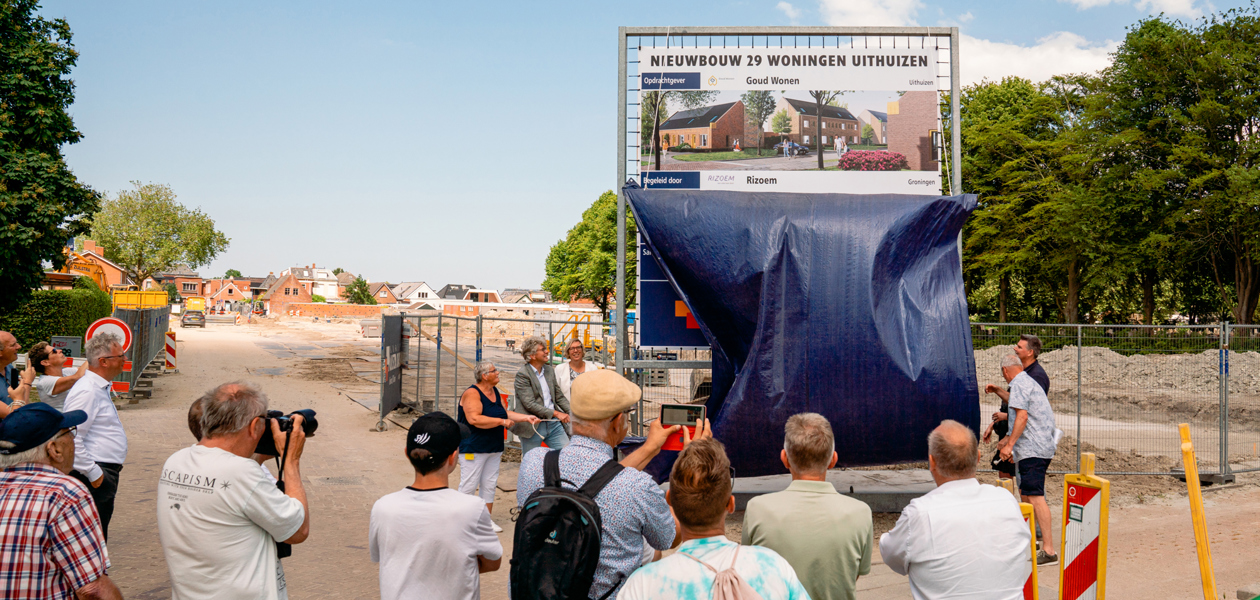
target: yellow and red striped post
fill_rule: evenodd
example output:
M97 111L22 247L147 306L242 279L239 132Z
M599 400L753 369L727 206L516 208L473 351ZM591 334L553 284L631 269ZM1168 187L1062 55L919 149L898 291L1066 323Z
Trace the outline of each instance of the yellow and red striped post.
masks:
M1063 524L1060 551L1060 600L1102 600L1105 596L1105 589L1109 510L1109 481L1095 476L1095 454L1081 453L1081 474L1069 474L1064 476Z
M178 372L176 364L176 332L172 330L166 331L165 350L166 357L165 360L165 371L170 372Z
M1031 572L1029 577L1026 581L1023 590L1023 600L1039 600L1036 538L1036 529L1033 508L1031 504L1023 502L1019 502L1022 516L1030 530L1030 556ZM1020 498L1020 494L1016 491L1013 479L999 479L999 486L1012 493L1018 502Z

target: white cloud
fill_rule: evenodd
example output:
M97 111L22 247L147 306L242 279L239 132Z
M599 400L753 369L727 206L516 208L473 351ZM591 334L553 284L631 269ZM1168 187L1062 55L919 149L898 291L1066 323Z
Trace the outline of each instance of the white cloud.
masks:
M973 13L969 11L964 14L957 17L957 21L960 23L966 23L972 21L974 17Z
M1201 15L1202 11L1197 5L1197 0L1138 0L1136 5L1138 9L1146 11L1153 14L1163 13L1174 16L1197 17Z
M801 12L791 4L785 1L780 1L776 6L777 9L781 11L787 16L789 20L795 23L800 16Z
M960 56L961 78L964 85L978 82L986 78L991 81L997 81L1006 76L1019 76L1039 83L1055 75L1099 71L1111 63L1110 53L1118 47L1118 42L1110 41L1100 44L1092 44L1079 35L1068 32L1058 32L1039 40L1034 46L1025 46L979 39L964 35L960 39Z
M834 26L915 26L915 17L918 11L923 5L920 0L820 0L820 9L826 24Z
M1058 0L1061 2L1066 2L1075 6L1080 10L1084 10L1115 3L1127 3L1127 0Z

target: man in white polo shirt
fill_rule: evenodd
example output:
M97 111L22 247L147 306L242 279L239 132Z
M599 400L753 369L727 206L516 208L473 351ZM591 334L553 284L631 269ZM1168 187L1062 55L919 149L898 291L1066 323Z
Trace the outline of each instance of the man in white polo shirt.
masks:
M85 353L88 363L88 371L71 388L66 398L62 412L82 410L88 419L79 426L75 440L74 470L70 474L87 486L99 513L104 537L108 542L108 528L113 514L120 473L127 456L128 440L110 393L113 379L123 371L125 358L122 341L116 334L104 333L95 336L86 344Z

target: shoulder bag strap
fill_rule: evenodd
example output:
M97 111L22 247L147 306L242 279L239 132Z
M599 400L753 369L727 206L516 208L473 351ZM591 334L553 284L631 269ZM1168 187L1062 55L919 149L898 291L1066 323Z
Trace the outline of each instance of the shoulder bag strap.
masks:
M562 481L559 466L559 450L552 450L547 452L544 458L544 487L560 487Z
M593 500L606 485L614 479L625 467L611 459L603 465L577 490Z

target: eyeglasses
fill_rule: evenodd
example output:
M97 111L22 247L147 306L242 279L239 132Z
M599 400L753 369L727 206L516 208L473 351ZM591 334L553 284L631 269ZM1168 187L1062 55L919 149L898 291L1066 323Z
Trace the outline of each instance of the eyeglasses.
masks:
M125 358L125 354L121 354L119 355L115 355L100 357L99 361L100 360L110 359L115 358Z
M75 427L71 427L53 437L51 441L55 441L67 433L73 438L77 436L77 426Z

